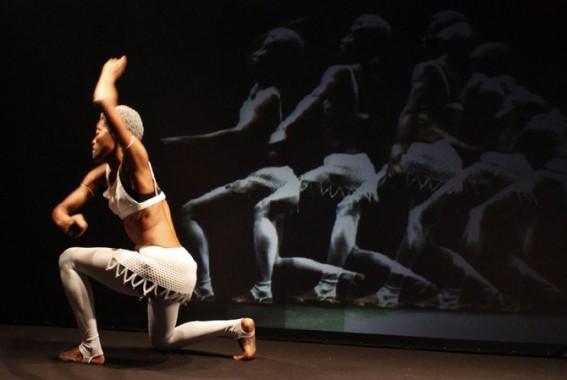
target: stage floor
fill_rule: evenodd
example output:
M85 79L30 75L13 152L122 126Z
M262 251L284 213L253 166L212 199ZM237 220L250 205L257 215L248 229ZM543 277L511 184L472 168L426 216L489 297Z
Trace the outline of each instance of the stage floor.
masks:
M274 380L278 379L325 380L342 379L433 380L477 380L490 379L567 380L567 360L563 358L554 358L443 352L299 342L263 339L259 334L257 359L249 362L236 362L230 358L239 349L237 344L229 339L215 338L196 344L189 349L174 353L160 353L151 349L146 333L101 330L107 361L103 367L64 363L56 361L56 354L77 344L77 333L75 329L49 326L31 326L2 324L0 328L0 378L4 380L15 379L100 379L142 380L147 379L219 379Z

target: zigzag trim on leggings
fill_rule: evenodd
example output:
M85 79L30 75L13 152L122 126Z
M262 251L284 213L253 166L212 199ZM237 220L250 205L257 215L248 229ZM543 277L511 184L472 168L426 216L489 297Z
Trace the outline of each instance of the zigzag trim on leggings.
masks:
M123 284L130 284L134 290L136 290L143 294L139 297L147 297L152 298L157 297L166 300L186 304L190 299L192 294L185 294L170 290L158 285L152 281L141 277L124 266L119 263L113 257L105 270L111 270L115 269L115 277L117 278L122 277Z

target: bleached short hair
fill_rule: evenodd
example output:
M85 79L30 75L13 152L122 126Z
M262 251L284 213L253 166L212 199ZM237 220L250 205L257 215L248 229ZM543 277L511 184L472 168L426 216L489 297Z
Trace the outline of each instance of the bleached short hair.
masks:
M124 121L128 129L138 140L142 140L144 132L144 128L141 117L137 111L130 107L125 105L117 105L116 110ZM106 121L105 113L101 113L101 119Z

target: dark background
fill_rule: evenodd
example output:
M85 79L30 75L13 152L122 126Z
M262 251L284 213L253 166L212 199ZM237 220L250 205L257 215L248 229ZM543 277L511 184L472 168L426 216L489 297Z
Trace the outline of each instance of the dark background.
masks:
M3 0L0 5L3 138L2 156L3 178L0 186L3 203L4 219L2 231L2 289L0 321L6 323L74 326L60 283L57 265L58 254L70 245L129 246L118 219L111 215L102 197L91 203L84 211L90 223L89 231L80 242L70 241L53 226L50 217L51 208L77 185L91 166L90 145L98 115L91 105L92 91L103 63L111 56L128 55L128 69L119 83L121 101L139 110L146 126L145 140L159 181L175 211L182 202L207 190L248 173L250 152L228 146L213 152L200 146L191 151L166 149L159 141L160 137L207 132L233 126L251 85L251 79L245 64L248 53L256 47L260 36L273 27L300 21L310 46L311 77L306 79L306 86L316 82L332 58L338 39L346 33L353 19L361 13L376 12L391 22L394 37L392 60L399 86L395 99L401 109L413 66L420 58L420 40L431 14L437 10L454 9L463 11L482 38L507 42L524 68L522 81L565 113L567 109L565 26L561 2L392 0L388 1L85 1L60 0L51 1ZM230 210L222 205L211 213L210 227L216 237L212 249L227 252L213 267L233 294L247 289L254 265L250 227L245 216L249 209L246 205L232 205ZM97 288L98 323L103 327L122 329L145 329L145 306L136 300L113 295L105 289ZM206 311L187 308L184 315L188 318L210 314L216 317L227 311L218 307ZM559 320L567 329L567 317L560 315ZM321 317L316 310L312 318Z

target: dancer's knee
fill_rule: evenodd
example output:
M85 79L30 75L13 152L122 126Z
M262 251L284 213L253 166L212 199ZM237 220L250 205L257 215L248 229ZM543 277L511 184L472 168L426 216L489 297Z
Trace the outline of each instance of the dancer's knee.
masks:
M155 350L160 351L168 351L169 347L169 345L167 341L163 339L157 339L152 337L150 341L151 345Z
M195 210L193 206L194 205L185 204L181 209L181 218L180 216L182 226L186 229L192 229L193 225L197 223L195 220Z
M165 336L157 334L152 334L150 331L149 337L151 346L156 350L161 351L167 351L171 349L171 336Z
M68 269L72 267L73 267L73 257L76 250L75 248L68 248L60 254L59 259L59 266L60 270Z
M194 215L195 206L197 206L191 201L190 201L186 203L180 208L180 210L183 221L193 219Z
M269 215L270 206L270 202L260 202L254 206L254 216L256 220L268 217Z
M336 215L337 219L347 217L355 217L359 215L360 211L360 200L355 198L351 195L342 200L337 206L336 211Z

